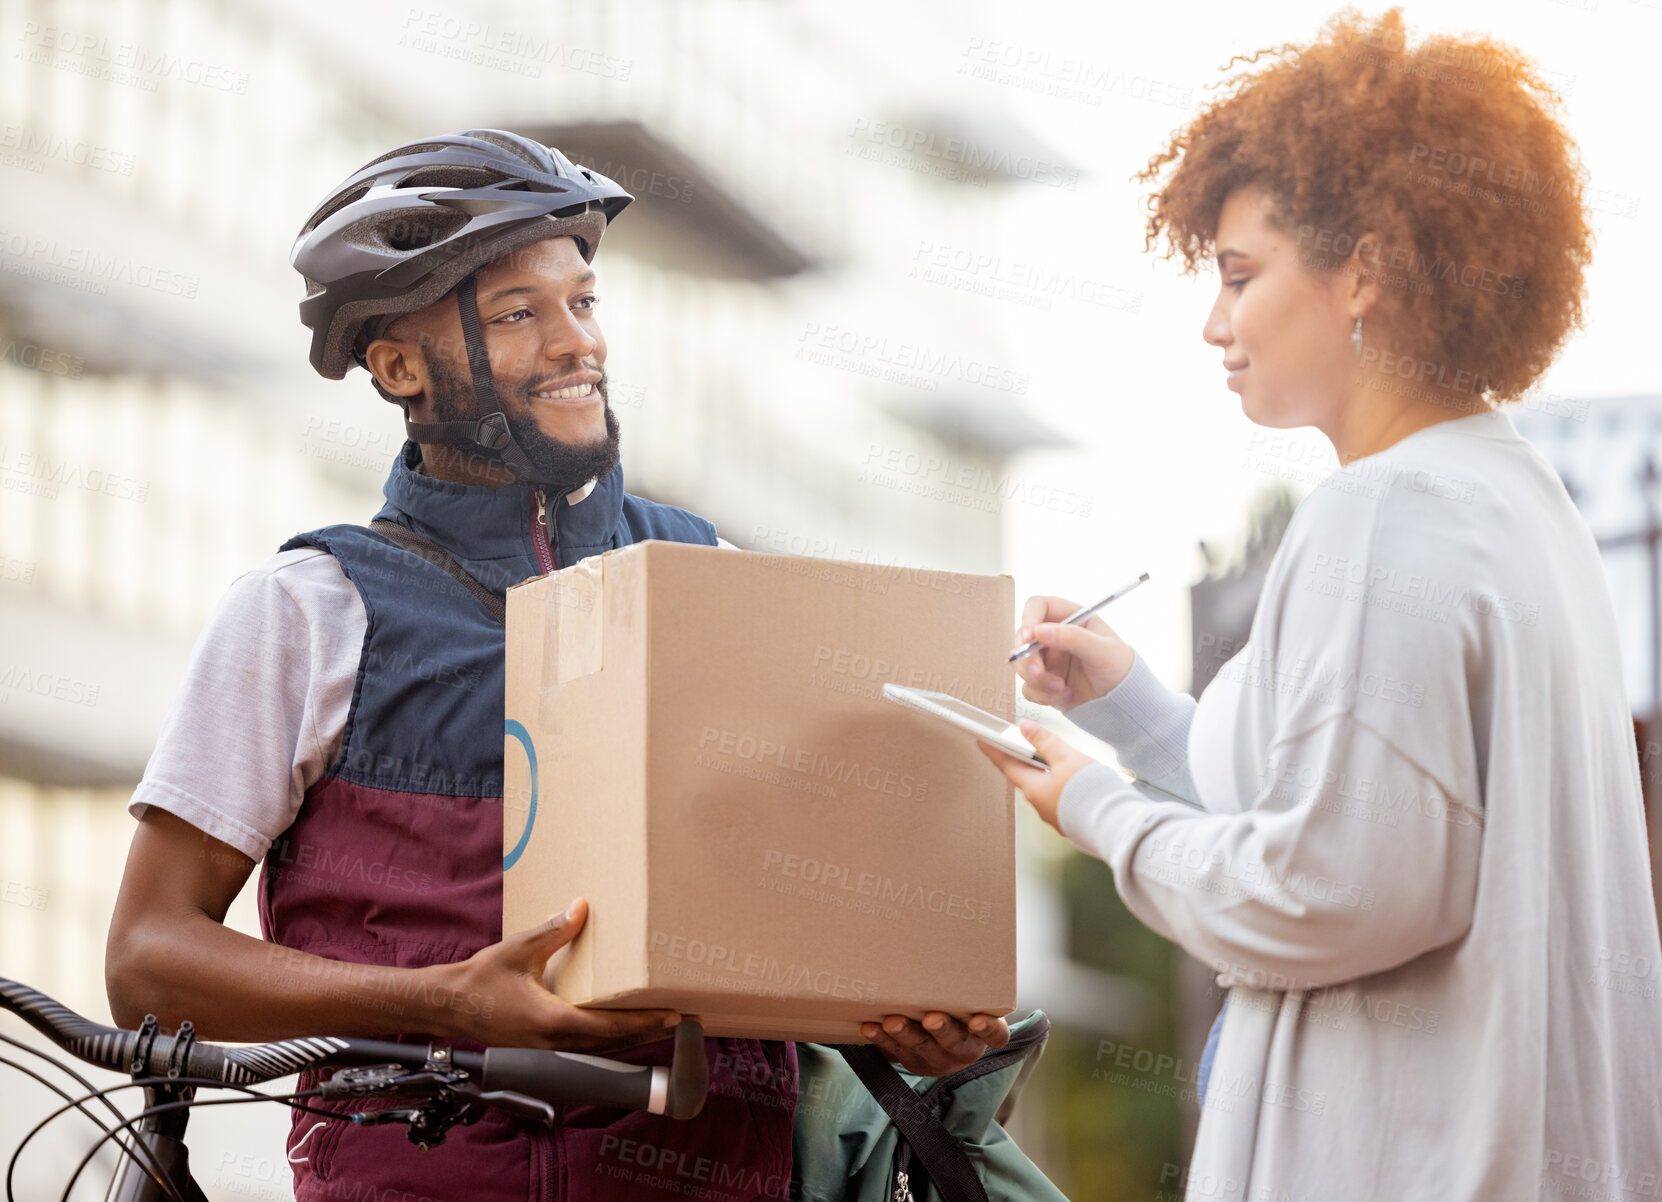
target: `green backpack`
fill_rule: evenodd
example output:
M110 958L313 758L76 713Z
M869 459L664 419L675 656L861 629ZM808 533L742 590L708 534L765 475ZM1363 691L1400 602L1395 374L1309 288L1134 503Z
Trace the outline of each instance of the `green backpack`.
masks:
M800 1078L794 1137L793 1199L807 1202L1068 1202L1007 1135L997 1120L1008 1115L1020 1086L1037 1063L1050 1026L1042 1011L1034 1011L1010 1024L1011 1036L1005 1048L987 1051L978 1061L943 1078L920 1077L895 1068L874 1046L798 1044Z

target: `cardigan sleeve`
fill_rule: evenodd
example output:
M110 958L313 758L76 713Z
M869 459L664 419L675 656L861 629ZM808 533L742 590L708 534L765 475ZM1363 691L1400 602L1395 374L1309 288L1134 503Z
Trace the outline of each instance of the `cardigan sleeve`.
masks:
M1271 566L1248 645L1261 650L1243 670L1240 737L1256 750L1239 783L1249 803L1240 814L1206 814L1135 791L1104 765L1083 769L1063 789L1057 818L1063 833L1113 867L1118 891L1141 920L1207 963L1249 985L1281 991L1336 984L1386 970L1458 938L1469 928L1475 904L1486 805L1474 738L1473 698L1488 695L1493 639L1528 635L1479 616L1492 577L1491 554L1476 531L1505 516L1454 512L1447 500L1404 486L1359 494L1322 489L1302 504ZM1150 701L1138 712L1172 713Z
M1251 987L1282 991L1335 984L1384 971L1460 937L1470 925L1477 890L1482 813L1454 799L1399 749L1350 713L1340 715L1272 751L1265 787L1252 807L1239 814L1198 815L1184 804L1149 800L1104 764L1079 772L1062 791L1058 820L1065 835L1112 866L1119 893L1139 920L1218 970Z
M1132 666L1120 683L1100 697L1067 710L1066 717L1078 727L1114 748L1122 765L1142 782L1199 809L1203 807L1188 768L1188 732L1196 706L1195 699L1167 688L1154 674L1141 655L1134 654Z

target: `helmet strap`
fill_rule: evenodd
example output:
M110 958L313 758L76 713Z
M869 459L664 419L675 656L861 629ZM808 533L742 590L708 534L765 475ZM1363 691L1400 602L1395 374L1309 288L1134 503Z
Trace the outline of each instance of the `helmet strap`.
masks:
M406 419L406 432L416 442L466 442L500 460L525 482L537 482L535 468L513 438L505 416L501 411L479 321L475 275L470 274L457 286L456 293L465 346L479 414L476 420L417 424Z

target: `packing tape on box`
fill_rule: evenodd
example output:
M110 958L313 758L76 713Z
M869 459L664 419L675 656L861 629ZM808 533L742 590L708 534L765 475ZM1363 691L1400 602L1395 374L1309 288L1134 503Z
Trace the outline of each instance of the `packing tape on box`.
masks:
M555 679L562 684L599 671L603 668L604 591L603 572L604 556L591 556L559 574L559 587L550 597L549 616L555 627L555 637L547 642L547 652L554 661L546 665L545 679Z

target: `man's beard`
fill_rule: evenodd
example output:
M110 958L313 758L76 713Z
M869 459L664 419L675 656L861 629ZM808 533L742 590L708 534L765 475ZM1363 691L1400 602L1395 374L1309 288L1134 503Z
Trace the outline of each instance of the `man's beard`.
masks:
M591 479L606 477L618 463L620 451L620 425L608 402L604 372L596 387L603 401L606 435L601 441L582 445L567 444L547 435L532 418L518 419L501 405L510 433L536 472L536 482L557 490L578 488ZM436 357L428 361L434 422L475 421L480 414L472 382L453 372L448 364ZM518 395L527 414L534 405L526 391ZM492 453L487 456L494 462L502 462L499 455Z

